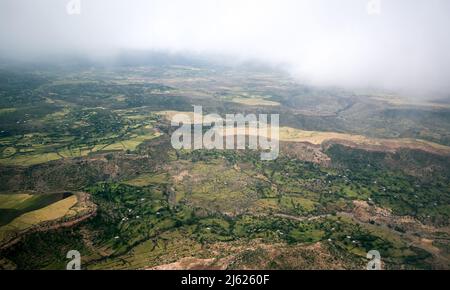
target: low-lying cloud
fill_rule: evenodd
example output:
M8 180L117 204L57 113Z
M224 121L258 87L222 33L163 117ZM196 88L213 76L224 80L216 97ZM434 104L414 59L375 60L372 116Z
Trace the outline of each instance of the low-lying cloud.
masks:
M180 53L213 54L225 54L241 60L259 60L282 65L302 81L318 84L343 86L376 87L402 90L419 95L433 93L450 94L450 1L445 0L214 0L81 0L81 14L68 14L66 7L71 0L1 0L0 5L0 51L3 57L19 59L36 59L43 56L75 53L84 54L94 59L112 57L121 51L130 49L167 51Z

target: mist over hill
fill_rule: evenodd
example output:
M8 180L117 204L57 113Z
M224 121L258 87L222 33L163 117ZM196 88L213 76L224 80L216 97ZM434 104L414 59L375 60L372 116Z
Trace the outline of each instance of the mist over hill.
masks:
M448 95L450 91L450 59L449 18L450 2L443 0L419 1L396 0L392 1L375 0L315 1L308 0L216 1L195 0L191 1L170 0L135 1L131 4L115 0L80 0L81 6L80 14L68 14L66 7L70 0L42 0L38 1L16 0L5 0L0 3L0 50L3 57L24 60L54 59L66 55L77 55L97 61L110 62L122 57L123 51L157 51L205 56L211 55L226 56L235 62L256 60L279 66L303 82L320 85L332 85L348 87L372 87L395 90L416 98L434 98L435 94Z

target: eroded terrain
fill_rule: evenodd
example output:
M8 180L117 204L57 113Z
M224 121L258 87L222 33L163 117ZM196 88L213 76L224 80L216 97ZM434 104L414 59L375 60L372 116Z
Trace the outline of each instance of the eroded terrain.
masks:
M335 89L303 86L281 72L265 69L249 69L202 66L150 65L140 67L120 66L112 68L84 67L63 70L54 68L36 70L7 68L0 69L0 235L2 246L0 253L0 268L35 269L65 269L67 251L77 249L82 253L83 268L96 269L364 269L367 263L366 252L378 249L386 269L450 269L450 202L450 108L432 104L412 104L376 93L364 94ZM273 161L261 161L259 152L250 150L174 150L170 143L170 116L178 112L193 112L192 105L202 105L205 113L268 113L280 114L280 157ZM62 199L48 196L74 193Z

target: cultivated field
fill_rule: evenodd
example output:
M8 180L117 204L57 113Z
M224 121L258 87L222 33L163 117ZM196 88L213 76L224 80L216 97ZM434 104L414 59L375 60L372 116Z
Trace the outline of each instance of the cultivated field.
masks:
M217 67L213 65L181 64L143 65L136 66L52 68L12 70L0 67L0 238L10 241L0 248L0 269L65 269L67 249L78 249L82 255L82 267L88 269L208 268L213 269L364 269L367 262L366 255L369 250L378 249L383 257L383 267L389 269L449 269L450 205L450 112L446 106L409 105L395 99L387 103L385 95L376 96L333 88L304 86L283 73L266 68ZM185 113L190 125L203 121L193 113L193 106L202 105L204 115L214 113L225 118L226 114L280 114L280 154L276 160L261 161L259 150L175 150L169 141L175 128L169 123L176 114ZM258 134L240 127L230 134Z

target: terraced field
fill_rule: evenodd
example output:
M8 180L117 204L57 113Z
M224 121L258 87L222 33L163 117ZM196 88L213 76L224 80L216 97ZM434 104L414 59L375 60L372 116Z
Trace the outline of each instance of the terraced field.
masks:
M0 89L0 237L6 241L0 250L0 268L27 269L65 269L68 249L79 249L85 269L177 269L182 268L239 269L364 269L367 263L366 252L379 249L386 269L449 269L450 207L450 113L445 106L406 105L399 101L387 103L385 99L337 89L303 86L282 73L264 69L223 68L179 65L137 66L74 68L68 72L54 68L17 73L18 83L6 82ZM259 150L174 150L170 142L171 133L177 128L169 123L177 113L186 113L191 125L203 121L192 110L197 105L203 105L203 114L279 114L281 126L279 131L280 153L276 160L262 162ZM233 134L258 132L237 128Z
M81 218L86 214L92 214L94 209L89 209L92 205L86 204L86 193L79 193L75 194L69 193L41 194L12 193L10 194L4 194L0 195L0 211L2 218L2 222L0 225L0 244L2 247L18 241L24 234L49 227L58 228L60 223L71 223L77 219Z
M5 225L11 222L15 218L20 216L25 213L43 208L66 197L66 195L62 193L39 195L34 195L26 193L11 193L9 194L4 194L0 195L0 210L2 219L0 223L1 226Z

